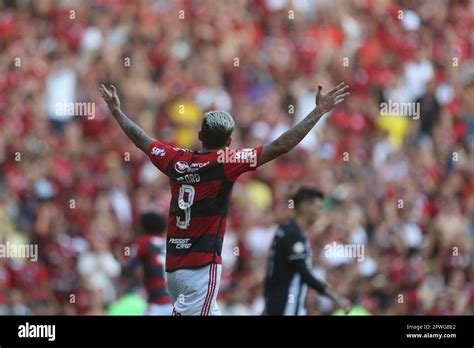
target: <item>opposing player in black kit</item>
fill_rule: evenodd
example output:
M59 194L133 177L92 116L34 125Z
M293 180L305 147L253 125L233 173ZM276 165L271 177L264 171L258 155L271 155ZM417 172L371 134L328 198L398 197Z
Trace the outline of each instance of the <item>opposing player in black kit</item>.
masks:
M301 188L293 197L295 215L292 220L279 226L272 244L269 257L265 282L265 315L306 315L305 300L308 285L320 294L328 297L347 312L351 309L350 301L334 292L329 285L314 277L311 272L312 255L310 245L305 230L315 222L321 207L323 195L320 191L308 188Z

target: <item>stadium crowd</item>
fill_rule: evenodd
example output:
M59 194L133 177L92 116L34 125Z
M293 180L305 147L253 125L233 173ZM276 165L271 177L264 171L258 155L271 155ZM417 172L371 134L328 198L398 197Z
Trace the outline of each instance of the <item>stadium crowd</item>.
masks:
M307 114L314 106L315 87L319 84L327 90L343 80L351 86L351 98L324 118L296 149L282 158L243 176L235 185L223 252L224 268L219 301L223 314L261 314L263 307L262 290L267 252L277 224L292 216L290 196L301 184L317 186L326 193L325 212L310 231L315 272L367 314L474 315L474 2L459 0L408 1L250 0L223 1L159 0L22 1L0 0L0 242L37 243L40 260L0 258L0 314L104 314L117 299L138 288L127 270L127 249L133 245L138 231L137 221L141 211L154 210L167 214L170 196L168 181L126 137L110 115L97 90L100 83L117 85L124 111L156 139L182 147L198 148L197 134L203 112L216 108L231 112L238 126L233 135L232 147L252 147L270 141ZM334 309L332 303L310 291L307 301L311 314L331 314ZM363 258L328 255L332 243L364 246ZM383 103L419 105L419 114L383 115L380 108ZM60 103L86 103L91 113L80 115L57 110Z

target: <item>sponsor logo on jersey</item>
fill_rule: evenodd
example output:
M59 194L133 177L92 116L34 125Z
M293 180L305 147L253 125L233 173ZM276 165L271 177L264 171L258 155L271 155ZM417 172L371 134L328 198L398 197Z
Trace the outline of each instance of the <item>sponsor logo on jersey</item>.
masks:
M187 162L183 161L179 161L175 163L175 170L180 173L190 173L195 172L209 164L209 161L202 163L196 162L198 163L192 163L190 166Z
M191 238L170 238L169 241L170 244L174 244L176 249L189 249L192 245L192 243L189 243L190 239Z
M152 152L151 151L152 155L158 156L162 156L161 157L165 156L166 152L164 149L161 149L157 147L153 147Z
M175 163L175 170L180 173L183 173L188 172L189 166L190 165L186 162L184 161L179 161Z
M237 149L233 150L233 149L226 148L218 151L218 156L217 163L249 163L251 167L257 167L257 153L256 149L244 148L246 149Z
M299 254L304 252L305 250L305 246L303 242L299 241L293 245L293 252Z

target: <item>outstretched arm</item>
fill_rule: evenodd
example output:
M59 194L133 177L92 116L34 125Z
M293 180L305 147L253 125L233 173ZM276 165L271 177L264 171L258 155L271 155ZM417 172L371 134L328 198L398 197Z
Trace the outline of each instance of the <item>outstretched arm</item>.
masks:
M155 140L149 136L135 123L126 116L120 109L120 102L116 92L116 88L112 85L110 87L110 91L102 84L100 88L101 95L104 100L107 104L114 118L118 123L122 129L133 143L141 150L146 153L150 144Z
M286 153L296 146L309 132L324 114L331 110L334 106L342 102L349 92L344 92L350 87L344 83L342 83L326 94L321 94L322 90L322 86L318 86L318 91L316 97L316 102L317 106L301 121L296 125L287 131L275 140L268 144L264 145L261 159L258 165L261 165L274 159Z
M346 298L342 296L337 293L326 283L320 280L313 276L311 272L308 268L306 264L305 260L302 259L293 261L297 272L299 273L303 281L310 287L315 290L320 294L329 298L340 308L344 310L346 314L350 312L352 305L350 301Z

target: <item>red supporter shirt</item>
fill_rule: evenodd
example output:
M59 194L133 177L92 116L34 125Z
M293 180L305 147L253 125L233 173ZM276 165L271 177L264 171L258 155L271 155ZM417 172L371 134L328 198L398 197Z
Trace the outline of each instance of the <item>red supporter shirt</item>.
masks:
M233 185L235 181L242 173L255 170L259 163L263 147L251 149L243 149L231 150L227 148L220 152L210 152L204 153L170 146L155 140L148 148L148 155L153 163L158 169L169 177L172 196L170 206L167 232L166 271L171 272L180 269L198 268L213 263L220 264L224 234L226 229L226 221Z
M143 235L138 238L137 243L137 259L141 262L144 267L145 279L145 285L148 295L148 302L156 304L167 304L171 303L165 279L164 269L165 257L165 248L166 242L163 237L156 235Z

